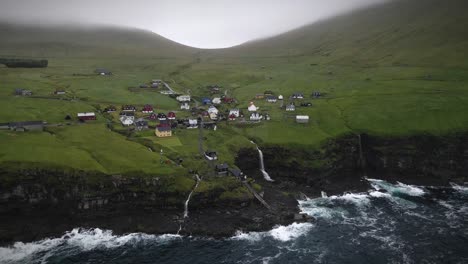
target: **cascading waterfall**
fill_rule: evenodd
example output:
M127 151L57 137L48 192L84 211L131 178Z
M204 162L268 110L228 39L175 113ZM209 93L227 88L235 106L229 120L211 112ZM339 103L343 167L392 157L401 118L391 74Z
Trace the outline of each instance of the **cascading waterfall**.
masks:
M266 171L264 165L263 153L262 152L259 148L257 144L255 142L251 141L251 143L255 145L259 154L260 166L260 171L262 172L263 176L266 181L272 182L274 181L269 175Z
M186 201L185 200L184 211L184 218L188 218L188 205L192 195L194 191L195 191L199 184L201 180L199 176L197 174L195 175L196 179L196 183L194 187L190 193Z

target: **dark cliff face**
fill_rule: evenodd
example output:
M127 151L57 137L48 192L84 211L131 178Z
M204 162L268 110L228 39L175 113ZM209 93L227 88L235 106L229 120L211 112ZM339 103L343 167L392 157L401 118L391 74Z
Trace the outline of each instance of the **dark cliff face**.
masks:
M249 195L232 199L220 199L223 189L193 194L189 206L189 218L183 218L184 204L191 189L179 193L171 187L171 183L157 177L139 177L96 175L84 173L71 173L44 171L24 171L19 174L0 173L0 245L5 245L17 241L28 241L57 236L76 227L109 229L118 234L140 232L155 234L178 233L217 237L224 237L232 235L239 230L267 230L278 224L291 224L293 215L297 212L297 203L293 197L278 196L275 200L269 200L274 205L283 206L279 213L272 213L258 203Z
M399 180L404 180L409 183L425 185L443 185L452 182L457 182L462 183L467 181L468 157L468 133L462 133L442 137L427 135L397 138L381 138L366 136L362 136L362 142L366 164L366 169L369 177Z
M369 189L368 183L362 179L365 177L407 182L411 184L430 185L445 185L452 181L462 183L467 180L466 173L468 166L468 134L456 134L442 137L427 135L422 135L411 137L388 138L363 135L350 135L326 142L320 150L298 146L261 146L264 156L266 169L272 178L276 180L276 186L285 189L295 189L310 195L320 195L321 190L331 194L341 193L345 191L364 191ZM260 179L258 153L253 149L242 149L237 157L236 164L250 176Z

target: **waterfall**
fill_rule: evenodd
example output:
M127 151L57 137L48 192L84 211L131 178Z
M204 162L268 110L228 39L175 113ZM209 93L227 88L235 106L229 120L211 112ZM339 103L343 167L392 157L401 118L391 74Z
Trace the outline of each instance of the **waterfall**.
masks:
M327 198L328 197L326 192L322 191L321 192L321 197L323 198Z
M192 195L194 191L195 191L199 184L201 180L197 174L195 175L196 177L196 183L194 187L190 193L186 201L185 200L184 211L184 218L188 218L188 205Z
M259 148L257 144L252 141L251 142L251 143L256 145L257 150L259 154L260 166L260 171L262 172L263 176L266 181L272 182L274 181L269 175L266 171L264 165L263 153L262 152Z

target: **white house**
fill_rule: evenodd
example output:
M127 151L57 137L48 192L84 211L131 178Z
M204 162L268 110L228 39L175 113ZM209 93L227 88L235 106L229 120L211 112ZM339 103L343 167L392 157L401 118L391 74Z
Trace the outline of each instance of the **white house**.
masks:
M299 123L308 123L309 121L309 116L307 115L297 115L296 118L296 122Z
M213 97L212 103L217 105L221 104L222 100L221 102L221 98L217 97L215 97L214 99Z
M251 112L256 112L259 108L255 106L253 102L250 102L250 104L248 108L248 111Z
M187 102L183 102L182 104L181 102L180 109L183 110L190 110L190 106Z
M304 94L302 93L297 92L293 94L292 97L294 99L302 99L304 98Z
M286 111L295 111L295 105L293 104L288 104L286 107Z
M190 95L179 95L181 96L177 96L176 99L177 101L182 102L190 102L191 98Z
M120 117L120 122L121 120L122 125L127 126L133 125L134 123L134 116L127 116L125 115Z
M250 118L251 121L259 121L263 119L263 116L256 112L252 112L254 113L251 113Z
M278 98L278 100L283 100L284 99L282 95L279 95Z
M214 106L210 106L207 111L210 117L210 119L215 120L219 117L218 116L219 110Z
M237 119L240 115L240 110L237 108L233 108L235 109L231 109L229 113L229 116L234 115Z
M196 119L190 119L188 120L189 122L189 126L186 128L190 129L193 129L198 128L198 120Z

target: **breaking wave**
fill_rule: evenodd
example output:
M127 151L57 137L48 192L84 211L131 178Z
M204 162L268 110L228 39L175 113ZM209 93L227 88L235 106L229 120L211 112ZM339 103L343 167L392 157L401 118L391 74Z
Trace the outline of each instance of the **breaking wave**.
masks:
M287 226L278 226L271 230L266 232L249 232L245 233L240 231L230 239L235 240L246 240L252 242L260 241L265 238L272 238L276 240L284 242L293 240L298 238L304 235L314 227L314 225L310 223L294 223Z
M421 196L425 194L426 192L423 187L416 186L412 185L407 185L400 182L397 182L397 184L392 184L388 182L382 180L374 179L367 179L370 183L373 188L377 190L382 189L383 189L392 194L396 195L400 194L412 196Z
M160 243L166 243L181 237L177 235L151 235L140 233L133 233L121 236L113 235L111 230L102 230L98 228L92 229L86 229L76 228L71 231L67 232L60 238L51 238L29 243L17 242L10 247L4 247L0 248L0 263L15 263L21 261L22 263L34 262L40 262L45 260L56 252L64 250L77 251L90 251L96 249L107 249L120 247L131 244L144 243L150 241Z

